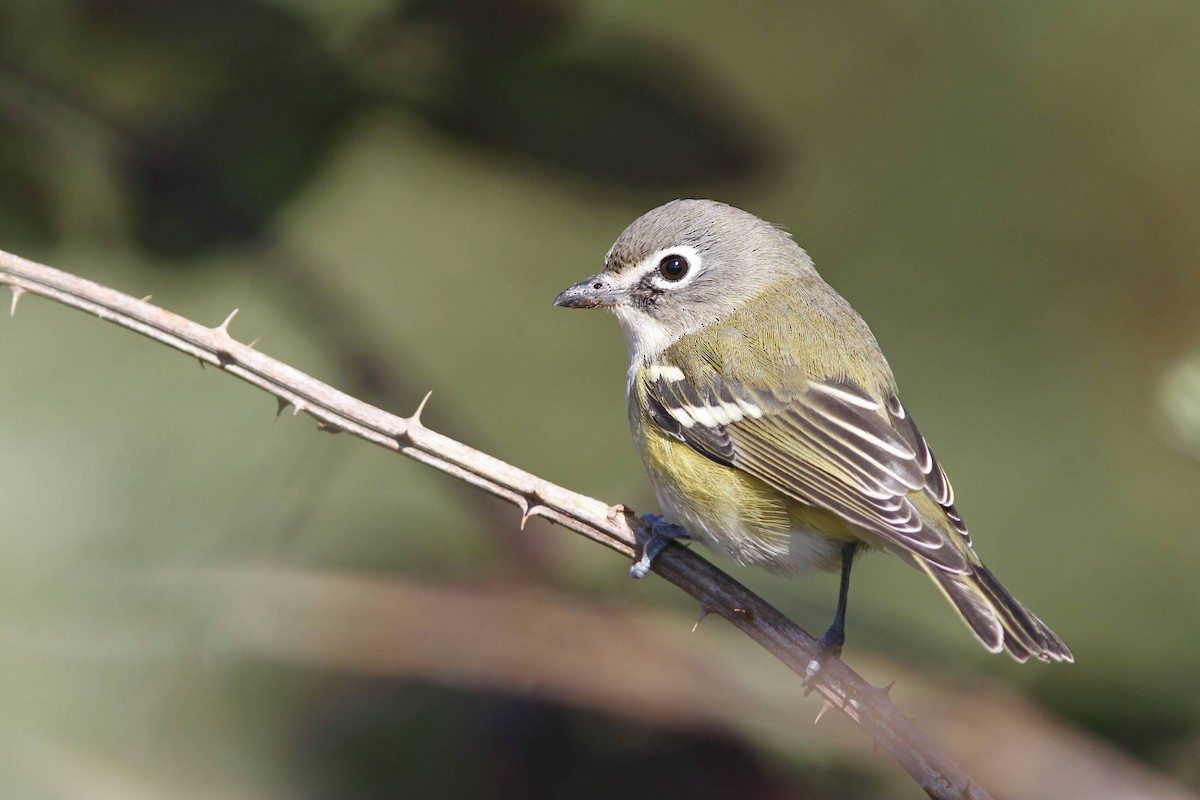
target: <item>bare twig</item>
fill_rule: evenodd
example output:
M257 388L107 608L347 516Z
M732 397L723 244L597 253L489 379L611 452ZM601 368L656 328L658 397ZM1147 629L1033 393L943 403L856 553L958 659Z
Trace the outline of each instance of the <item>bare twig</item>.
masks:
M277 293L292 309L294 314L304 319L307 327L321 332L317 338L349 380L349 385L360 398L374 405L393 407L416 401L423 393L405 373L403 355L397 356L393 346L390 359L382 357L383 348L372 338L370 328L353 312L349 299L341 295L324 277L329 271L316 268L305 255L287 246L283 240L272 234L265 234L261 258L255 262L258 272L273 281ZM464 484L456 483L465 501L487 533L503 538L500 551L509 567L517 569L523 577L534 578L544 574L549 565L545 552L535 544L542 540L518 535L507 518L484 496ZM460 419L451 420L448 426L443 412L441 426L450 436L471 439L473 431Z
M348 304L322 276L325 271L312 266L302 254L289 247L256 212L247 208L210 174L202 171L191 177L202 182L204 195L218 205L221 218L233 220L243 229L259 231L260 258L254 263L259 273L274 281L279 297L312 327L321 329L320 342L338 363L355 391L373 404L392 405L421 395L397 364L394 347L388 360L380 359L381 348L371 342L368 327L349 311ZM74 93L0 54L0 115L13 118L32 135L59 140L62 148L90 161L105 159L116 164L143 158L157 146L147 132L138 130L92 99ZM509 535L501 552L526 575L536 575L546 567L546 556L526 538ZM482 496L458 484L480 523L495 535L506 530L506 524ZM460 422L448 432L461 436L466 432ZM14 305L20 295L14 286ZM78 154L81 142L89 144Z
M323 430L344 431L422 462L517 505L524 519L540 515L632 559L636 549L636 524L623 506L615 507L557 486L425 427L420 418L424 402L412 416L404 419L362 402L232 338L228 331L233 315L211 328L91 281L0 251L0 281L19 293L43 296L135 331L231 373L314 418ZM830 661L812 683L829 704L849 716L932 797L985 799L990 796L947 755L896 708L884 690L874 688L840 661ZM653 570L698 600L705 611L724 617L801 676L817 653L816 640L767 603L695 553L673 545L656 562Z

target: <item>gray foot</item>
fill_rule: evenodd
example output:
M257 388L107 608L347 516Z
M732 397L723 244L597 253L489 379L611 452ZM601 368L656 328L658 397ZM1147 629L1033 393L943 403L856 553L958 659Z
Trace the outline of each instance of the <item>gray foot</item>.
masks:
M831 660L840 658L844 641L844 630L835 622L818 641L817 656L808 663L802 683L805 697L811 693L815 685L815 679L825 665Z
M681 526L667 522L661 515L645 514L640 518L648 535L643 545L641 557L630 567L630 576L635 579L640 579L646 576L650 571L654 561L666 546L673 540L692 540L691 535Z

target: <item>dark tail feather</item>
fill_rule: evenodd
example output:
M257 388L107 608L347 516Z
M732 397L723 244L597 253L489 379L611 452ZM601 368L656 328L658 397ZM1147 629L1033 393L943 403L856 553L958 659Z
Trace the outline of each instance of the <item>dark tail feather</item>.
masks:
M1043 661L1073 662L1073 656L1064 643L1037 617L1021 605L982 564L975 565L969 574L956 574L944 571L929 562L918 561L919 565L939 586L968 625L988 650L995 653L1005 648L1013 658L1020 662L1026 661L1031 655Z

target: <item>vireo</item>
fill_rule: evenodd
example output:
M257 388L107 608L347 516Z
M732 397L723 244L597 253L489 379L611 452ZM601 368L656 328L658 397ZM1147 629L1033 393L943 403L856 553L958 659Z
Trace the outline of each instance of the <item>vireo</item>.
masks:
M783 572L817 569L842 571L837 612L820 645L827 656L841 652L851 561L863 549L885 549L929 575L989 651L1007 650L1015 660L1073 661L1064 643L1005 589L976 555L946 476L899 398L892 372L867 324L817 273L809 256L783 231L742 210L710 200L678 200L652 210L632 223L609 250L601 272L561 292L554 305L576 308L606 308L616 316L629 349L627 404L634 440L665 516L645 518L652 533L630 574L641 578L669 539L694 537L735 561Z

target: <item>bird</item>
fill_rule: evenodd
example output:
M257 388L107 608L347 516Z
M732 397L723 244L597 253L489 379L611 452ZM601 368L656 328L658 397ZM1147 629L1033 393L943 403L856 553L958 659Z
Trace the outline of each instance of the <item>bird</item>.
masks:
M565 289L553 300L556 307L605 309L615 316L628 348L627 410L633 438L663 514L642 517L649 535L630 575L642 578L671 539L694 539L735 562L787 574L816 570L841 573L834 621L819 640L821 662L842 652L851 568L857 555L868 550L887 551L929 576L988 652L1005 651L1017 661L1073 662L1073 654L1053 631L1009 592L977 556L947 476L900 398L893 373L866 321L817 272L810 257L786 231L746 211L713 200L681 199L654 208L632 222L610 248L598 273Z

